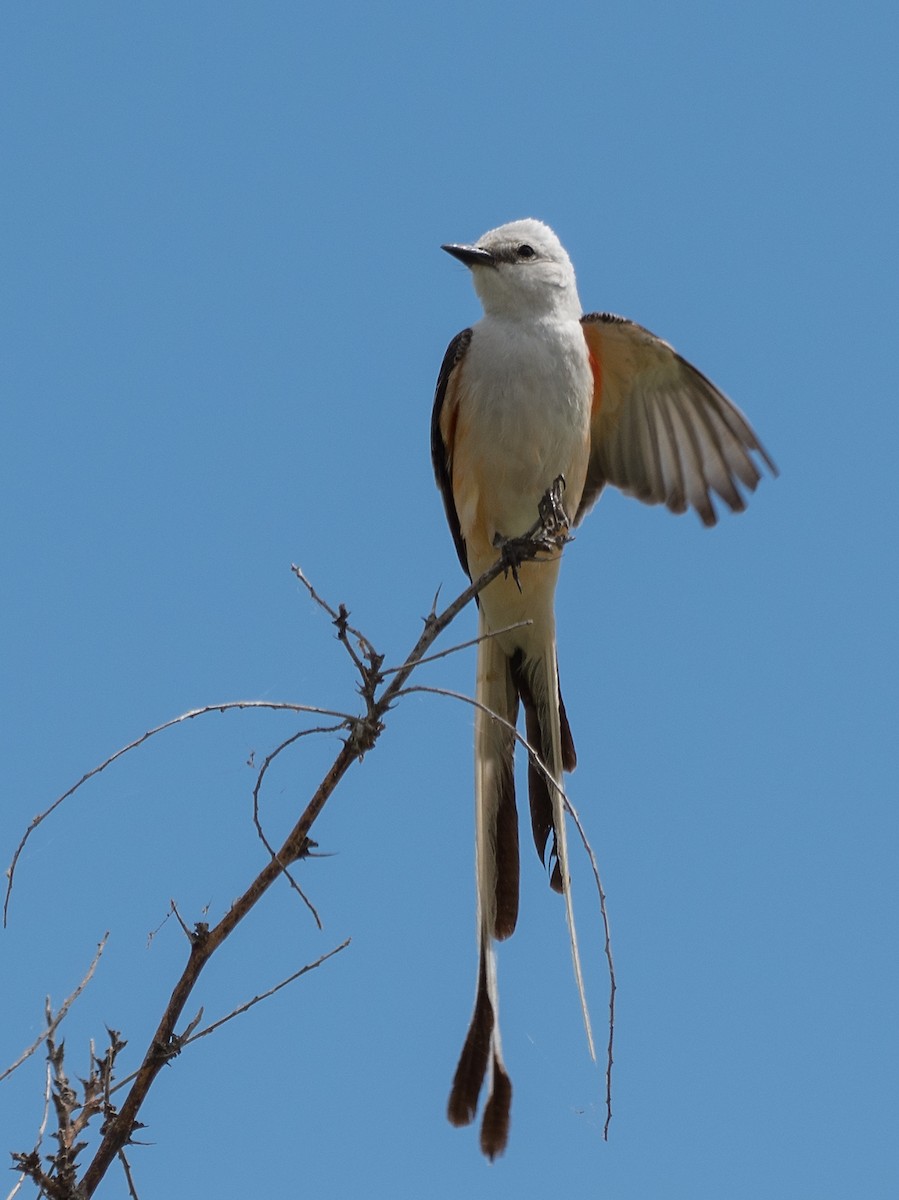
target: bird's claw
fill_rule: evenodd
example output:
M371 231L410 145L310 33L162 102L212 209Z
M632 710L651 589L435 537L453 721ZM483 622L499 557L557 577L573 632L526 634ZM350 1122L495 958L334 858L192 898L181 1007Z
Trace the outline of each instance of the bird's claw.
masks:
M555 541L559 539L567 540L567 534L570 524L568 517L562 505L562 498L566 485L564 476L558 475L548 490L542 496L538 506L538 511L546 537Z
M494 539L494 546L500 550L506 575L511 574L520 592L521 588L519 569L523 562L534 559L539 553L549 553L560 550L568 540L569 520L562 505L562 497L565 487L565 478L560 474L541 498L538 506L539 520L536 526L523 535L509 538L497 533Z
M494 544L499 550L503 563L505 575L511 574L519 591L522 591L519 575L519 569L522 563L535 557L537 547L534 539L526 535L522 537L507 538L498 533L494 540Z

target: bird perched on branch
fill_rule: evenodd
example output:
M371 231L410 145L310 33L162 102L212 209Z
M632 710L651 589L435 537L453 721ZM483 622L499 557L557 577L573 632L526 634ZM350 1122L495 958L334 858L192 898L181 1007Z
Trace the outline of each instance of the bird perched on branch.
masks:
M473 244L451 244L441 247L470 269L485 316L450 342L439 374L431 424L432 461L462 569L474 580L496 562L500 546L532 527L541 500L560 476L561 520L577 526L608 483L650 504L663 504L677 514L693 507L706 527L716 523L712 492L736 513L746 506L738 484L752 492L761 478L754 454L776 474L777 470L742 413L706 378L663 341L632 321L606 313L582 314L571 261L551 228L528 218L489 231ZM515 724L520 702L532 755L528 773L531 822L538 855L545 861L549 844L551 887L564 895L574 963L592 1052L571 907L562 774L576 765L575 748L559 686L553 603L562 549L552 550L493 580L480 595L475 732L476 861L479 942L476 998L471 1023L452 1086L447 1116L455 1126L473 1121L482 1085L489 1075L489 1092L482 1119L481 1148L491 1159L505 1150L508 1134L512 1089L501 1051L494 942L513 933L518 913L519 853L513 766Z

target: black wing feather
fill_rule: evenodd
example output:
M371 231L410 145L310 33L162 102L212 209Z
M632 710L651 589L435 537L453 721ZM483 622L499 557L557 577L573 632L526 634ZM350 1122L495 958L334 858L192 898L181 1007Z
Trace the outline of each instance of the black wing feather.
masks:
M447 519L461 565L466 574L470 576L467 560L467 552L452 494L451 463L449 453L441 434L440 423L443 406L452 374L465 355L472 339L472 329L468 328L459 333L450 343L444 356L437 382L431 422L431 452L436 481L442 496Z

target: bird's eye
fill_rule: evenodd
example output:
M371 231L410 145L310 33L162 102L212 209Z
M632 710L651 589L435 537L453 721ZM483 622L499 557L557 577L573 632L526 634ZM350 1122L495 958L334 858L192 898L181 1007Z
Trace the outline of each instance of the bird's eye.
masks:
M518 247L518 257L521 259L530 259L535 256L535 252L532 246L527 244L523 244Z

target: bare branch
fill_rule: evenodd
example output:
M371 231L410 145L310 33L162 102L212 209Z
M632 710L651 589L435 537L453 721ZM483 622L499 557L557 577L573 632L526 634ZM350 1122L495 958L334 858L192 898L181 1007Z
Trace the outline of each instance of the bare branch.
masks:
M52 1036L74 1002L82 993L93 976L106 945L109 935L108 930L99 943L93 959L84 977L75 989L63 1003L42 1034L20 1056L15 1062L0 1074L0 1083L9 1076L25 1061L29 1058L48 1037ZM49 997L46 1004L49 1005Z
M361 631L349 624L349 612L342 603L336 610L319 595L300 567L293 563L290 569L307 590L312 598L331 618L338 631L338 638L344 646L361 676L365 678L372 662L379 657L374 650L373 646ZM363 657L370 664L366 665L353 648L349 639L349 634L356 639Z
M42 1118L39 1128L36 1142L31 1155L25 1157L33 1163L40 1164L40 1151L48 1121L51 1100L52 1080L52 1069L49 1059L46 1064L45 1075L46 1080L44 1094L44 1104ZM32 1177L30 1172L23 1169L11 1192L7 1196L6 1200L12 1200L21 1188L25 1180Z
M257 996L197 1033L193 1033L193 1029L202 1017L203 1009L199 1009L199 1014L179 1038L179 1047L193 1043L200 1038L212 1033L225 1023L247 1011L256 1004L268 998L303 975L319 967L326 961L348 947L352 939L348 937L345 941L313 962L308 964L264 993ZM110 1094L114 1094L133 1081L140 1072L136 1071L118 1081L110 1090Z
M490 630L476 637L455 645L447 649L419 659L416 666L419 666L439 660L490 639L504 635L517 629L523 628L532 624L532 620L523 620L495 630ZM381 675L386 676L397 673L403 668L397 667L382 668Z
M300 731L284 741L265 758L259 771L253 791L253 820L257 833L273 860L277 857L276 852L267 839L262 828L259 813L259 799L261 786L265 775L274 759L284 750L303 737L315 733L330 733L337 732L346 727L345 723L332 726L322 726ZM319 929L322 930L322 923L317 910L299 886L285 864L283 872L289 884L297 893L310 911Z
M6 871L7 885L3 908L3 926L7 925L8 909L12 891L15 871L20 856L33 831L56 810L61 804L90 780L105 770L121 757L135 749L151 738L179 724L211 713L237 710L260 709L305 713L322 716L336 717L348 723L354 720L351 715L332 710L287 702L255 701L227 702L208 705L186 712L155 727L118 750L97 766L93 768L62 794L45 810L35 816L26 830Z
M170 903L170 913L174 916L180 927L182 932L189 942L193 939L193 934L181 916L175 900L171 898Z
M164 926L174 914L172 905L173 903L170 899L170 906L166 914L155 929L151 930L147 938L147 949L151 946L157 934L161 931Z
M603 1129L603 1139L608 1142L608 1133L612 1115L612 1079L616 997L617 985L612 951L610 925L605 894L596 857L577 812L570 800L566 796L566 807L572 817L584 847L590 859L598 894L604 933L604 951L607 962L609 981L609 1015L606 1066L606 1116Z
M139 1200L129 1162L125 1154L123 1149L120 1149L117 1156L122 1165L126 1180L129 1196L134 1200Z
M189 961L174 989L168 1005L122 1107L114 1119L107 1123L104 1136L82 1180L85 1196L91 1196L120 1148L128 1143L141 1106L158 1072L171 1056L175 1042L175 1026L205 963L289 864L307 852L310 829L346 772L375 742L383 729L383 719L402 692L406 681L435 640L470 601L497 576L510 568L510 561L503 552L494 565L459 595L441 614L427 618L424 629L404 663L380 694L376 692L377 665L374 655L362 689L367 711L364 717L354 719L352 731L275 857L267 864L219 922L192 943ZM518 539L515 548L517 561L536 557L550 546L542 519L527 534L537 540Z
M334 608L318 594L315 588L298 565L292 563L291 571L307 590L310 596L330 617L335 623L340 617L340 612ZM363 635L358 631L347 625L350 632L362 642L367 642ZM340 610L345 611L342 605Z
M267 991L254 997L231 1012L193 1035L185 1037L183 1044L187 1045L214 1032L223 1025L237 1016L241 1015L260 1002L270 997L302 976L317 968L349 946L352 939L347 937L340 945L322 955L313 962L306 965Z
M140 1124L137 1116L152 1084L164 1065L180 1051L186 1036L175 1031L205 964L289 865L308 854L312 826L348 769L373 747L384 728L385 717L404 691L407 681L435 641L462 609L499 574L511 572L516 577L520 563L559 553L568 535L557 519L560 478L540 508L541 517L526 535L503 543L497 562L458 596L441 614L432 613L402 666L393 670L386 684L382 670L383 659L364 636L350 625L345 605L335 610L319 598L298 568L294 573L332 618L342 641L360 672L364 712L359 716L306 705L257 701L246 701L204 706L166 722L129 743L83 777L31 823L17 849L9 869L4 915L5 921L16 863L29 836L68 796L123 755L167 728L209 712L256 708L277 709L336 718L349 732L334 760L278 851L269 850L272 857L216 924L197 923L190 932L182 922L190 943L189 956L120 1108L106 1110L101 1140L77 1188L83 1200L92 1196L109 1167L131 1141ZM68 1185L68 1174L50 1179L40 1172L40 1163L29 1174L50 1197L62 1196L61 1187ZM92 1104L100 1081L109 1090L108 1064L119 1046L116 1038L105 1059L92 1067ZM257 832L262 832L258 820L258 787L270 760L303 734L287 739L263 765L255 792ZM536 754L531 757L545 771ZM359 653L350 643L355 638Z

